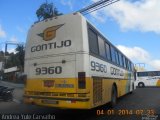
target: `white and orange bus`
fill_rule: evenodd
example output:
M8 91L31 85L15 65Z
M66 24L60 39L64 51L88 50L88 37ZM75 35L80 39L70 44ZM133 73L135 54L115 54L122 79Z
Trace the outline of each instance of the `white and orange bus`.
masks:
M79 13L75 13L51 18L34 24L30 29L28 35L26 44L25 61L25 72L27 76L27 80L25 88L24 101L25 103L46 106L62 108L89 109L111 102L112 105L115 105L118 97L122 96L134 90L134 66L132 62L109 41L92 25Z

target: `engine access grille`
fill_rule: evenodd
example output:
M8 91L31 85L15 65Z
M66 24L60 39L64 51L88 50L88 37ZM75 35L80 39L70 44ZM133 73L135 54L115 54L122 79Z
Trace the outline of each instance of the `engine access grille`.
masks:
M93 103L96 103L102 101L102 79L98 78L93 78Z

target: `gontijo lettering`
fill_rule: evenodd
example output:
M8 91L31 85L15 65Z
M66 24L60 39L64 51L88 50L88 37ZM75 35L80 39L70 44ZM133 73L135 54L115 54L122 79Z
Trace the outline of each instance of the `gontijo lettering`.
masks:
M56 42L52 42L45 44L38 45L34 46L31 47L31 52L34 52L46 50L60 48L67 47L71 46L72 43L71 40L66 40L64 41L59 42L61 43Z

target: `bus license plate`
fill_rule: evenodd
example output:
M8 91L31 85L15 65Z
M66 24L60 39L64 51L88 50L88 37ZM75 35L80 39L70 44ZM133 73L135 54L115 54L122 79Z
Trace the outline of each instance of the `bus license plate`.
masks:
M52 100L42 100L42 103L47 104L58 104L58 101Z

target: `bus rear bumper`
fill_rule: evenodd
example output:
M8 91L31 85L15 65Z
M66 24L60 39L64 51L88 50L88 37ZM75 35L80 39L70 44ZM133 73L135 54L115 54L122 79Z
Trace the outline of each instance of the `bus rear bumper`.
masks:
M29 104L44 106L53 107L59 108L74 109L89 109L91 108L89 100L91 99L87 98L57 98L49 97L33 96L24 95L24 103Z

